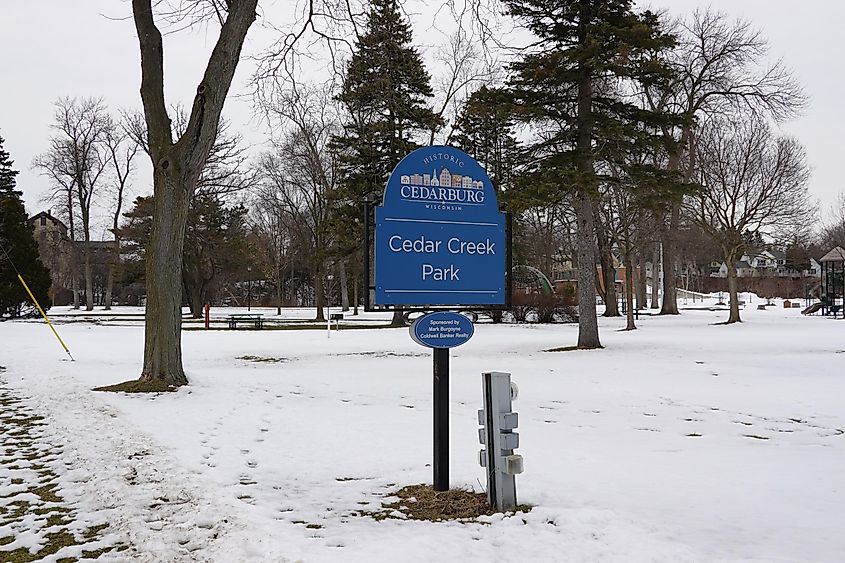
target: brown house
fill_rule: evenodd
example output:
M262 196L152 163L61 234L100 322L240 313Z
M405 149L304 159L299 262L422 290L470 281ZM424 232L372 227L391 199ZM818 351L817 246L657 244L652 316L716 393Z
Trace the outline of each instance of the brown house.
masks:
M72 245L68 235L68 228L62 221L55 217L48 211L43 211L29 218L29 222L34 228L33 236L37 242L41 261L50 271L52 281L50 291L50 296L54 305L63 305L72 302L72 278L71 259Z

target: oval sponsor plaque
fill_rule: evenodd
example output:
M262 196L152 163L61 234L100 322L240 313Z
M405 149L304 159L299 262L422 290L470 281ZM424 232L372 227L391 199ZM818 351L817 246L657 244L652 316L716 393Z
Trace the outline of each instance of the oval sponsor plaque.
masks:
M411 338L420 345L432 348L452 348L466 343L474 334L474 326L471 320L462 314L453 312L435 312L424 315L413 322L410 328Z

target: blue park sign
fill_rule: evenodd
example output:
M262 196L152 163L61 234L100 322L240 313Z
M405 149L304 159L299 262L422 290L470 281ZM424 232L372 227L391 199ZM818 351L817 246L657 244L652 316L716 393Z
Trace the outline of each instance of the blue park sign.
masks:
M432 146L418 149L406 156L397 166L387 182L382 205L376 208L376 225L374 259L375 287L374 304L379 306L408 307L433 306L493 306L506 304L506 270L507 258L505 214L499 211L494 188L485 170L471 157L462 151L449 146Z

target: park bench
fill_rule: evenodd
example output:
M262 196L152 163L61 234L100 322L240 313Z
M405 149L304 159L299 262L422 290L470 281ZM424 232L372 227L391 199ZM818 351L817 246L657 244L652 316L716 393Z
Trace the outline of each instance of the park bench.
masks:
M236 330L238 323L252 324L255 329L263 329L263 314L232 314L227 317L228 325L229 329Z

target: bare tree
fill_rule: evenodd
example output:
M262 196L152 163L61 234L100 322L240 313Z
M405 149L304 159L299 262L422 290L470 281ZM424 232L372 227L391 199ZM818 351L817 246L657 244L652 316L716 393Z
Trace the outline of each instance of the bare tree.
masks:
M330 207L328 199L336 184L338 173L335 155L330 147L333 136L338 133L339 126L331 106L330 92L325 90L298 90L290 93L286 103L278 106L274 111L286 130L282 137L274 142L274 151L264 154L260 162L264 198L293 230L293 236L306 246L314 285L317 321L324 321L325 292L324 277L330 244L329 215Z
M54 179L58 188L51 194L67 201L68 216L73 226L75 217L79 217L82 228L86 310L93 310L94 305L93 284L91 265L91 210L105 176L108 160L105 144L106 133L112 124L102 99L90 98L66 98L56 101L53 128L55 132L50 141L50 150L34 159L34 166ZM76 232L74 227L71 236L74 248Z
M247 152L242 134L229 132L231 125L227 119L221 116L218 126L216 137L195 187L193 195L226 196L248 189L255 184L257 173L249 164ZM149 157L150 151L147 142L147 130L143 114L137 111L122 111L122 117L125 133L145 151ZM177 104L170 107L173 137L181 137L187 129L189 116L183 105Z
M688 199L688 213L720 247L727 267L730 296L730 313L728 323L740 322L736 264L746 248L748 241L766 235L770 237L787 236L804 225L808 218L814 216L813 207L809 200L807 186L809 172L804 149L794 138L774 136L768 124L759 115L712 120L704 127L696 144L700 171L698 179L704 188L700 196Z
M598 257L602 272L601 280L603 287L598 289L605 305L604 317L616 317L620 316L617 299L616 284L616 270L613 249L614 245L615 213L612 202L608 200L608 194L601 194L594 202L595 225Z
M832 248L836 246L841 246L845 247L845 191L840 191L834 203L830 205L827 214L827 218L819 234L819 241L828 248Z
M112 232L114 236L114 254L109 270L105 298L105 310L111 310L114 281L120 266L120 246L119 223L121 216L129 178L134 168L133 162L138 152L139 146L127 132L126 123L121 124L112 121L106 130L104 140L106 152L112 174L112 191L114 206L112 216Z
M283 276L285 266L293 267L291 254L292 248L291 226L287 224L284 209L284 204L273 185L265 182L259 182L255 189L254 203L251 210L252 224L252 231L256 241L258 265L264 270L265 275L272 277L276 287L277 315L281 315L284 283Z
M193 101L187 125L183 134L174 140L170 117L164 95L164 68L162 35L154 16L152 0L131 0L141 56L141 95L147 132L147 142L153 169L155 207L150 242L146 256L146 280L145 351L141 379L145 381L161 381L175 386L188 383L182 365L181 344L181 288L183 248L189 203L217 136L219 121L248 30L256 18L257 0L234 0L186 3L188 8L207 9L211 11L200 16L214 15L220 25L220 31ZM185 17L195 16L193 11L176 10Z
M793 116L805 105L806 98L801 88L783 61L779 60L768 66L763 63L770 48L762 33L745 20L730 20L727 14L708 9L695 11L687 21L678 22L674 28L679 42L670 55L670 63L678 77L666 88L646 90L647 103L651 108L676 115L681 126L664 126L662 133L669 147L666 164L667 170L679 172L682 180L690 181L696 172L692 144L697 125L708 118L739 110L767 115L779 120ZM677 244L673 234L679 229L681 201L677 200L669 206L667 213L659 222L664 268L662 314L678 314L676 291Z
M465 103L472 91L483 85L493 83L495 76L494 63L488 63L477 45L461 26L457 31L448 37L447 43L437 49L434 67L442 72L434 78L432 85L436 98L434 111L440 123L447 124L451 123L451 127L443 128L443 144L450 144L455 131L455 122L460 109ZM438 128L432 128L429 133L429 144L434 145Z
M57 215L67 222L69 242L68 249L68 266L69 272L62 272L68 275L72 294L72 305L74 309L79 309L79 280L77 248L75 243L76 239L76 211L74 201L74 180L64 174L60 161L60 154L56 151L49 151L33 158L32 167L39 170L41 174L50 180L50 189L42 196L42 201L57 206Z

